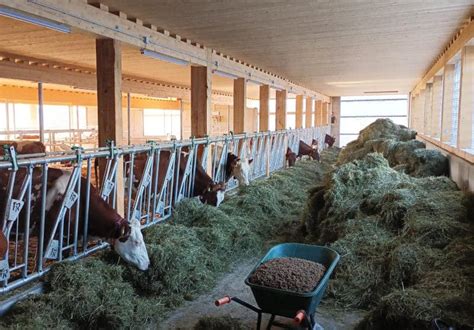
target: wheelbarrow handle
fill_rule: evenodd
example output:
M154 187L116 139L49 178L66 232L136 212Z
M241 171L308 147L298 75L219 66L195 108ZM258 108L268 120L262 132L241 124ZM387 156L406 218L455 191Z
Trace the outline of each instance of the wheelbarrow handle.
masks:
M306 314L304 310L299 310L296 314L294 318L294 322L298 324L299 325L305 320L306 316Z
M218 306L222 306L222 305L230 303L232 299L231 298L230 296L225 296L225 297L218 299L215 301L215 305Z

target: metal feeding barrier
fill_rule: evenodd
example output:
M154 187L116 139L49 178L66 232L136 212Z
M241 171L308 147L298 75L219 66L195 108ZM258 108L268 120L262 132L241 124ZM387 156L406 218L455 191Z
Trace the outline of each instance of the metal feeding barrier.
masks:
M88 236L90 200L92 191L115 209L124 212L123 216L128 221L135 219L139 220L143 228L162 222L172 215L174 205L184 198L194 196L194 183L198 167L207 172L214 182L227 182L227 191L236 188L239 182L229 178L227 167L227 156L231 153L243 159L252 159L250 170L250 180L255 180L284 167L287 146L297 153L300 139L310 144L313 138L323 142L325 134L329 132L329 127L312 128L248 134L228 135L217 137L164 142L150 142L144 145L115 146L111 141L107 147L87 150L77 147L69 152L26 155L18 155L13 147L6 148L4 160L0 161L0 218L2 231L7 241L7 252L0 264L0 295L22 286L44 275L54 263L81 258L106 247L108 243L96 238ZM54 205L59 208L52 217L51 203L61 195L60 201ZM104 169L99 183L97 168ZM50 183L60 180L60 188ZM118 179L123 172L123 179Z

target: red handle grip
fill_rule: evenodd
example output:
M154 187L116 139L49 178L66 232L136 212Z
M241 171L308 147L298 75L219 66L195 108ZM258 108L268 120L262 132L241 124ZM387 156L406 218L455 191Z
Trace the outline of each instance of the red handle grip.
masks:
M300 310L300 312L299 310L294 318L295 323L299 324L298 325L302 323L305 318L305 314L306 315L304 310Z
M217 306L221 306L225 304L227 304L231 302L231 297L229 296L225 296L225 297L218 299L215 301L215 305Z

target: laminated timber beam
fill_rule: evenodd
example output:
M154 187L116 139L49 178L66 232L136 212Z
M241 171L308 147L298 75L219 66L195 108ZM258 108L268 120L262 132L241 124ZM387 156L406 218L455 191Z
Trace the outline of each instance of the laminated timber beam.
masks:
M108 7L98 3L92 5L83 0L58 1L54 0L0 0L0 5L65 24L73 28L95 34L99 36L114 39L136 47L149 50L185 61L192 65L206 66L213 70L217 70L251 80L257 83L267 85L279 89L284 89L292 93L305 95L328 101L329 97L301 86L282 77L212 50L208 57L208 49L200 45L181 38L166 31L158 31L153 25L145 24L138 19L130 20L124 12L110 12Z
M296 96L295 119L295 128L303 128L302 121L303 123L303 95L298 95Z
M277 90L276 93L276 126L276 130L282 130L286 129L286 119L287 111L286 107L287 95L287 91L285 90Z
M442 53L438 56L433 64L426 73L423 77L417 84L411 92L412 96L418 95L421 91L421 90L425 89L426 85L451 59L453 57L464 47L466 43L474 37L474 17L470 17L466 23L451 40L446 47Z
M234 110L233 116L234 126L233 124L234 133L239 134L245 132L246 102L247 97L246 88L246 78L238 78L233 80L234 87L233 92L233 101L234 99L233 108L233 112Z
M260 132L264 132L269 130L269 105L270 93L270 89L269 85L261 85L259 88L259 130Z
M114 141L116 145L123 145L122 91L122 78L121 45L119 41L112 39L96 39L97 95L98 123L98 141L100 147L106 147L108 139ZM124 188L123 177L123 159L120 157L117 175L117 190L121 192ZM122 194L117 194L117 202L119 214L124 215L124 200ZM100 181L104 180L104 176L106 164L104 159L99 159L99 167Z
M14 54L0 53L0 78L14 79L47 83L71 86L80 89L96 91L97 86L96 75L95 69L79 67L22 56L18 56ZM140 78L127 75L122 75L122 91L125 93L143 94L151 97L164 98L170 97L190 101L190 87L145 79ZM212 99L213 103L220 104L232 105L233 99L230 93L214 90L212 94Z
M191 135L198 138L210 135L211 115L211 105L210 94L212 78L211 77L212 74L209 68L205 66L192 66L191 69Z
M310 97L306 97L306 104L305 123L305 127L308 128L315 126L312 121L313 109L313 99Z

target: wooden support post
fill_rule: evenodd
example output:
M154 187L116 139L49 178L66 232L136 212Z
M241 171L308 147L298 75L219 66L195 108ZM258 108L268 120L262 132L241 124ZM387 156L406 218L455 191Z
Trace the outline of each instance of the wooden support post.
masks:
M452 120L453 102L453 92L455 64L449 64L444 67L443 80L443 102L441 128L441 142L450 143L451 141ZM416 109L418 113L422 110L419 106L421 102L422 94L422 90L418 96L418 104ZM413 114L414 117L415 129L419 127L416 126L417 122L416 121L419 115Z
M315 111L314 126L318 127L321 126L322 126L323 110L323 103L321 100L317 100L316 102Z
M298 95L296 96L295 121L295 128L302 128L303 126L303 95Z
M331 97L332 110L330 114L329 115L329 119L331 127L331 135L336 138L336 146L340 147L339 146L340 136L340 125L341 103L341 98L339 97ZM332 123L331 119L334 114L335 121L336 122Z
M259 108L259 131L261 132L270 130L269 129L269 105L270 89L269 85L261 85L259 89L260 93L259 97L260 101Z
M474 108L474 46L465 46L462 51L461 66L460 98L460 104L458 120L459 126L457 141L458 148L463 149L473 149L474 147L473 142Z
M233 106L234 115L233 117L234 125L234 133L238 134L245 132L246 95L246 78L239 78L234 80Z
M195 137L203 137L210 134L211 112L211 79L211 71L208 67L202 66L192 66L191 69L191 135Z
M312 97L308 97L306 98L305 121L305 127L308 128L315 126L313 124L313 101Z
M285 90L277 90L276 93L276 130L281 130L286 129L286 111L287 91Z
M426 86L425 101L423 121L423 131L425 135L431 136L430 126L431 122L432 101L432 91L433 83L427 83Z
M107 140L113 140L116 145L123 145L123 139L122 99L121 88L122 77L121 66L121 47L120 42L112 39L96 39L96 60L97 82L98 127L98 132L99 146L106 146ZM123 167L122 162L119 162L117 172L117 191L123 191ZM119 193L117 196L117 210L119 214L124 215L124 205L123 194ZM105 161L100 162L100 177L102 182L105 166Z
M442 76L436 76L433 78L432 101L431 118L430 129L432 138L440 139L441 127L441 122L442 100Z

